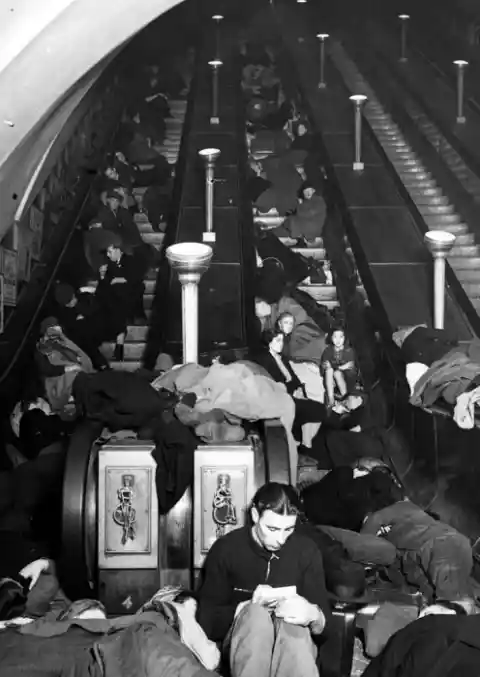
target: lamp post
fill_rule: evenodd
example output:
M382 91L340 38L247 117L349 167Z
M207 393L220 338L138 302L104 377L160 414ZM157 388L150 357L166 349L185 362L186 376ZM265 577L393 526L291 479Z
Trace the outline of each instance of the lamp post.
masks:
M224 16L220 14L213 14L212 19L215 23L215 56L218 60L220 56L220 23L224 20Z
M462 124L466 122L466 119L464 113L464 75L466 66L468 66L468 62L464 60L456 60L453 62L457 67L457 114L456 119L457 123Z
M208 270L213 253L212 248L207 245L199 243L178 243L167 248L166 255L172 269L177 272L182 291L182 331L183 353L183 363L197 363L198 359L198 287L202 274Z
M456 238L452 233L444 231L435 230L426 232L424 238L424 242L432 255L434 260L434 282L433 286L434 304L434 329L444 329L445 297L445 261L448 254L454 245Z
M218 99L219 87L219 70L223 63L220 59L216 59L208 62L212 69L212 114L210 118L211 125L220 123L219 114L219 103Z
M401 23L400 43L400 62L407 62L406 52L407 34L407 23L411 16L407 14L399 14L398 17Z
M354 104L354 128L355 156L353 164L353 169L356 171L362 171L364 168L364 164L361 159L361 150L362 128L362 107L367 99L366 95L357 94L349 97Z
M199 156L203 158L206 166L205 183L206 224L206 229L203 235L203 242L215 242L216 238L213 229L213 216L214 194L214 171L215 163L220 155L221 151L215 148L207 148L199 151Z
M318 87L320 89L326 88L325 75L325 41L329 36L329 34L324 33L320 33L315 36L319 39L320 43L320 71Z

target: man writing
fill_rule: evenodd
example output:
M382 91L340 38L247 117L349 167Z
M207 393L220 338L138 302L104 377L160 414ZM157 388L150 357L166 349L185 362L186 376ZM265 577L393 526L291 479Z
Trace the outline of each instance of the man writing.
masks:
M259 489L253 500L250 515L252 524L231 532L214 543L206 559L203 584L200 590L198 620L211 640L223 643L224 650L228 653L232 677L319 677L316 662L316 648L311 635L319 635L324 631L329 614L321 553L310 539L294 532L301 504L294 487L275 483L268 483Z

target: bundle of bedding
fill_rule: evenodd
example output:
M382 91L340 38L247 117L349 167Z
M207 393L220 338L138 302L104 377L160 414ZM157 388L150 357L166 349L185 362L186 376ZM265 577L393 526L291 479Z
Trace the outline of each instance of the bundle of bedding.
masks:
M476 340L461 343L444 330L432 329L423 324L402 329L394 333L392 338L401 351L402 355L406 362L406 377L410 387L410 403L415 406L428 408L441 401L454 407L453 417L458 426L464 429L472 429L475 424L475 407L480 400L480 342Z

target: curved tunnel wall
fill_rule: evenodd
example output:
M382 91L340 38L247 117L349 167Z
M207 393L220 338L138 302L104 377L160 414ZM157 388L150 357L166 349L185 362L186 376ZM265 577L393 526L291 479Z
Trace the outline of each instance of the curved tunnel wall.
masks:
M109 63L126 41L159 16L183 0L101 0L42 0L6 0L0 10L0 173L0 240L12 225L20 203L28 186L34 199L35 192L56 160L68 138L69 120L75 113L84 98ZM51 156L46 159L34 185L29 187L31 178L49 147ZM23 208L28 208L28 199Z

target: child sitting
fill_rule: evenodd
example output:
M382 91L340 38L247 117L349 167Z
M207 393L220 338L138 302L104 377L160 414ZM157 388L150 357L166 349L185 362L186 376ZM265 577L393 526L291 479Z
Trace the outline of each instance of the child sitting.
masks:
M324 376L324 380L328 406L333 406L335 402L335 387L337 387L342 399L354 388L357 382L357 370L355 362L355 355L353 349L348 345L344 330L339 327L333 329L328 339L328 344L322 355L321 363Z

